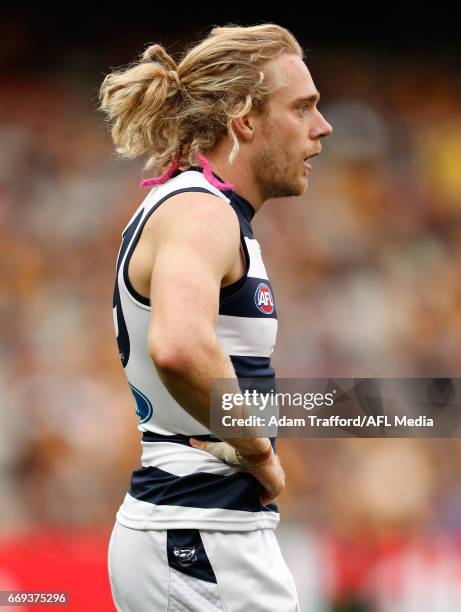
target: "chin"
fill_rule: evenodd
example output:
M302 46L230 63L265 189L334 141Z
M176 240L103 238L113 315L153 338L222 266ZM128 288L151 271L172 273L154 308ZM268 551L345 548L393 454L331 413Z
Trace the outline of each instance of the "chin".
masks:
M292 193L291 191L290 195L295 196L300 196L304 194L308 187L309 181L308 183L308 178L309 177L305 176L303 178L296 183L293 183Z
M267 190L267 198L291 197L300 196L305 192L308 186L308 176L298 177L292 177L292 180L288 181L272 182L270 186Z

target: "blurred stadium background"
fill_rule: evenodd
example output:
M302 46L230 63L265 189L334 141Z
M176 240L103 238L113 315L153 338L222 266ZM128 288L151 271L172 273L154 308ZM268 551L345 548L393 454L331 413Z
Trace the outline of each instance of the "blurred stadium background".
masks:
M460 47L455 35L435 22L425 28L400 22L378 34L378 27L324 18L301 19L295 12L215 11L202 18L188 11L172 16L151 9L123 14L48 17L35 10L3 9L1 22L0 155L1 346L0 377L0 590L67 591L71 596L70 610L112 611L106 567L106 548L115 513L127 489L131 470L139 464L137 419L116 351L111 306L115 259L122 229L146 193L138 187L142 163L117 160L97 106L97 87L108 70L133 60L148 42L162 42L173 54L208 32L209 24L275 22L291 29L307 50L307 62L322 96L320 108L336 130L313 165L308 193L299 199L268 202L254 222L278 303L280 329L274 363L280 377L396 377L457 376L461 369L461 114ZM281 440L279 446L288 476L287 488L280 501L282 522L277 534L296 579L303 612L450 612L461 609L461 445L457 439L290 439Z

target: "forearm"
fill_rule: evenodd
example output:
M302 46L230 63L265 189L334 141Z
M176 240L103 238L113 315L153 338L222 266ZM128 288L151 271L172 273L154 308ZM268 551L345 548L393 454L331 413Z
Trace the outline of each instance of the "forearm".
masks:
M230 389L235 393L241 393L233 365L228 355L223 352L218 340L205 342L200 348L197 342L192 353L188 358L187 351L183 351L180 357L162 361L153 359L162 382L177 402L194 418L210 430L211 386L212 379L226 379ZM264 451L268 448L268 438L257 438L246 437L242 438L226 438L226 441L237 449L244 455L255 455Z

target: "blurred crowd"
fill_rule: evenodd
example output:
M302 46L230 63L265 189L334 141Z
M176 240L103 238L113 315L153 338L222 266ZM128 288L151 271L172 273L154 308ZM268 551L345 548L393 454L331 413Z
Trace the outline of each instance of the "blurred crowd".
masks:
M84 80L34 75L2 77L0 100L0 248L1 252L0 383L0 535L41 525L79 526L111 523L128 486L131 470L139 465L139 437L133 401L118 357L112 321L112 295L116 257L123 228L147 192L138 187L143 163L118 160L97 108L97 88ZM274 290L279 314L279 337L273 359L279 377L456 377L461 369L461 88L458 76L436 62L376 57L363 52L339 57L326 53L312 59L311 71L322 96L319 107L335 130L321 156L314 159L308 192L300 198L268 201L253 222ZM459 534L461 527L461 445L457 439L289 439L280 439L279 450L289 479L280 503L287 545L293 528L315 533L334 532L340 541L382 544L396 537L418 537L422 534Z

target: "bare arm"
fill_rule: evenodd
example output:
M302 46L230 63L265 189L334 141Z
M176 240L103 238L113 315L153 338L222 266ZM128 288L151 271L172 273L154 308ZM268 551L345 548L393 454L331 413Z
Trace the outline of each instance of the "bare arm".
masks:
M240 231L237 217L227 202L211 195L199 193L177 195L164 209L160 209L151 236L154 252L150 291L152 312L148 338L149 353L166 388L184 409L206 427L210 427L210 399L212 379L236 379L236 393L239 389L231 359L224 352L215 331L219 307L219 293L221 282L231 271L240 250ZM227 441L244 456L267 456L269 438L234 438ZM268 466L277 460L272 452L265 462ZM265 487L274 493L279 487L266 482ZM202 443L195 445L211 452L211 447ZM263 468L254 468L256 478Z
M164 209L157 212L159 221L153 229L151 238L154 244L154 253L150 292L152 313L148 337L149 352L162 380L175 399L200 423L209 428L211 380L221 378L236 379L234 368L228 355L224 353L215 330L219 307L219 293L222 279L232 270L240 249L240 236L238 220L235 213L227 202L209 194L195 193L187 193L176 196ZM246 439L243 444L250 444L249 451L255 449L251 440Z

